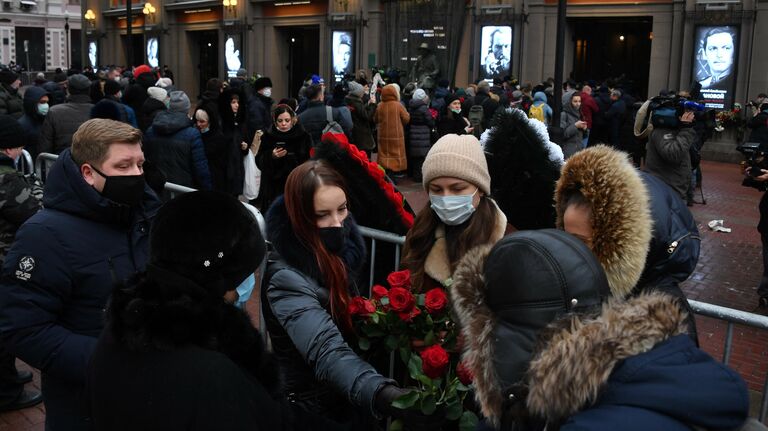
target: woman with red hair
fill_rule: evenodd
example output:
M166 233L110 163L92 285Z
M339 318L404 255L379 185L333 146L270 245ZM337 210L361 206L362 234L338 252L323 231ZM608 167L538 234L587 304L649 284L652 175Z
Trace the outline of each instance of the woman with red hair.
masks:
M408 422L428 423L432 418L390 407L392 400L408 392L397 387L394 381L383 376L351 350L346 340L354 335L348 306L351 297L359 295L355 281L366 259L365 244L348 206L346 189L342 177L323 161L311 160L298 166L287 178L284 195L275 200L267 214L268 237L275 251L269 258L262 295L263 312L273 348L281 367L287 400L309 411L322 414L337 421L360 421L360 428L371 419L396 414Z

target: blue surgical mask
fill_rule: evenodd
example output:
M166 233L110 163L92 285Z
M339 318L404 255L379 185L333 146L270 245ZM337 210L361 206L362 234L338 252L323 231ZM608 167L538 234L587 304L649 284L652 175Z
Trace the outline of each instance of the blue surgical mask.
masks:
M43 116L47 115L47 114L49 110L49 104L45 103L46 104L38 104L37 107L38 113Z
M473 199L478 190L477 188L474 193L467 195L447 196L429 195L432 210L436 213L443 223L447 225L453 226L461 224L470 218L475 211L473 204Z
M204 134L210 131L210 127L206 127L200 131L202 133L200 134Z
M246 303L250 297L253 290L255 286L255 277L253 273L251 273L236 289L239 298L235 301L235 305L239 308L244 309Z

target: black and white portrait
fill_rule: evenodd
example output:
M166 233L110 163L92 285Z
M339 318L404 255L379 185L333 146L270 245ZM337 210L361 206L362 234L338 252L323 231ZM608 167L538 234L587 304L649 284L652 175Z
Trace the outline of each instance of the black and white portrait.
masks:
M502 78L510 73L511 43L512 45L512 28L509 26L483 26L481 33L481 49L480 62L481 78L485 79Z
M88 55L90 66L94 69L98 67L98 53L97 42L91 40L88 44Z
M693 72L693 79L702 85L701 97L707 107L718 109L730 108L732 102L735 79L736 60L738 48L738 27L732 26L700 26L695 29L696 36L694 53Z
M225 59L228 77L234 77L237 75L237 71L241 68L242 60L240 56L240 35L227 35L225 39Z
M333 71L334 77L337 82L343 78L345 74L352 74L354 69L353 52L353 46L354 34L350 31L333 31L332 38L332 53Z
M147 55L147 63L149 66L154 68L159 66L159 62L158 53L159 49L158 42L158 38L152 37L147 39L146 49Z

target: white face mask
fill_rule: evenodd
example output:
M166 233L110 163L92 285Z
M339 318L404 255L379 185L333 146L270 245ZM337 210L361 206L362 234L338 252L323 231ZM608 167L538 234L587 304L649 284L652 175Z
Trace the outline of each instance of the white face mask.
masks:
M261 93L264 97L271 97L271 88L267 87L262 90Z
M453 226L461 224L468 220L476 210L473 204L473 199L478 190L477 188L474 193L468 195L448 196L429 195L432 210L436 213L443 223L447 225Z

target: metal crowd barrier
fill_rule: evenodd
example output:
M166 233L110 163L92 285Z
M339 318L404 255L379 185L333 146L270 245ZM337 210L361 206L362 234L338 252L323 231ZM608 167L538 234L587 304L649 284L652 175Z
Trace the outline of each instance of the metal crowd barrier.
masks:
M733 344L734 332L734 324L742 325L762 330L768 330L768 317L756 314L693 300L688 300L695 314L727 322L726 334L722 362L727 365L730 361ZM369 275L369 289L373 285L378 242L394 244L395 248L393 263L393 270L400 269L401 248L405 242L405 237L393 233L360 226L360 231L363 237L371 240ZM35 171L43 182L46 170L58 159L57 154L43 153L36 158ZM768 411L768 374L764 383L758 418L760 422L765 421ZM179 194L195 191L195 189L171 183L166 183L165 188L174 197ZM255 214L261 230L265 233L265 220L257 210ZM259 313L260 327L264 337L268 339L263 314ZM257 285L261 287L261 279L260 275L264 273L266 262L265 258L259 268L258 274ZM31 165L31 158L25 150L25 161Z

